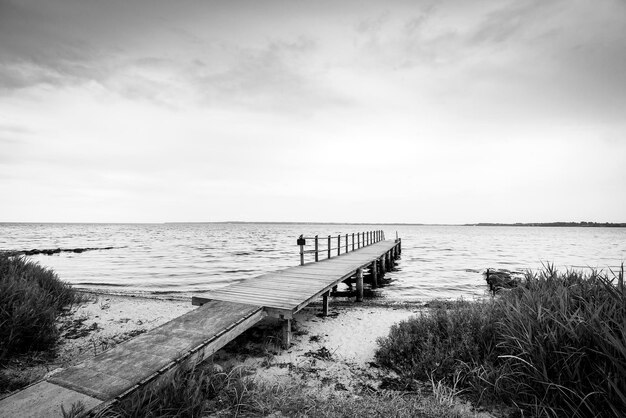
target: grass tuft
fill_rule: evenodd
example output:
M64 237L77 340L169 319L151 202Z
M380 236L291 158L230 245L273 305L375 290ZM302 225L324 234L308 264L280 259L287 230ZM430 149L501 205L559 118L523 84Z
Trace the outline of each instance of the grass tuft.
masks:
M210 364L202 364L186 370L180 370L157 386L146 388L132 394L128 398L108 409L97 414L97 418L148 417L194 417L198 416L243 417L273 416L280 417L316 417L320 418L341 417L395 417L399 418L428 417L457 417L462 418L474 415L455 411L449 402L450 396L446 393L446 399L440 403L431 397L423 397L419 394L390 391L368 391L347 396L343 393L327 397L303 383L277 384L263 384L255 382L243 368L234 368L227 371L221 371ZM439 391L443 394L447 388L443 388Z
M23 257L0 253L0 363L12 356L18 355L34 350L46 350L56 343L59 333L55 323L59 314L82 300L82 296L66 283L61 281L53 271Z
M457 383L478 401L498 401L507 403L536 416L564 416L577 417L600 416L626 416L626 300L623 265L619 272L611 272L612 276L596 271L586 274L576 271L559 272L550 264L538 273L527 273L516 287L488 301L462 302L433 307L430 314L412 318L393 327L388 337L379 340L378 361L410 378L423 378L427 376L433 381L444 381L449 384Z

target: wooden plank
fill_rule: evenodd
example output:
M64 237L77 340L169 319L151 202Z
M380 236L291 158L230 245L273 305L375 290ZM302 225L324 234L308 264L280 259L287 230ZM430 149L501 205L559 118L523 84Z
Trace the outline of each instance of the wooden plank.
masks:
M45 381L42 381L26 388L10 396L0 400L0 417L18 417L22 418L59 417L63 416L61 408L62 406L66 412L71 410L72 404L80 402L84 405L87 410L91 410L101 404L101 400L89 396Z
M260 294L253 292L238 292L229 292L215 293L210 295L211 298L217 300L222 297L241 297L244 299L249 300L249 298L256 298L260 301L287 302L292 302L296 303L304 297L301 295L289 295L274 296L270 294ZM262 306L266 306L260 303L258 303Z
M247 303L259 303L258 298L250 297L245 298L243 297L236 297L233 295L220 295L214 300L226 302ZM268 301L263 303L263 306L273 308L287 310L294 312L298 305L292 303L278 302Z
M138 351L132 348L137 343L132 340L112 348L88 361L64 370L50 378L49 382L77 391L98 399L105 400L115 397L126 391L150 375L166 366L181 354L204 344L210 346L225 334L232 335L232 327L247 318L261 319L264 314L260 306L214 301L158 327L141 336L141 343L153 348L148 356L145 350ZM163 344L163 339L176 337L175 347L167 346L168 350L159 350L159 346Z
M264 282L246 282L240 284L244 286L254 285L252 286L262 285L265 283L271 284L268 286L294 285L296 286L298 285L305 286L325 283L342 278L349 277L350 273L346 275L336 275L314 276L307 277L298 279L294 278L287 277L278 279L269 279ZM221 288L220 290L225 288Z
M263 283L255 282L251 282L239 285L235 287L234 286L231 288L270 288L274 289L297 288L317 287L322 284L326 283L331 280L309 280L298 282L291 281L287 280L269 280ZM220 291L228 288L223 288L221 289L215 290L215 292Z
M319 273L313 274L290 273L289 275L281 276L275 276L269 277L264 280L251 280L238 283L235 285L244 284L269 283L269 282L280 283L291 283L302 284L318 282L324 282L338 276L337 274Z
M274 296L270 294L260 294L253 292L232 291L234 292L228 292L212 293L209 297L215 300L224 300L220 298L226 297L232 301L237 301L236 297L240 297L244 300L248 301L256 299L259 300L259 305L264 306L263 302L288 303L297 303L302 300L305 296L299 295L289 296L285 295L279 296ZM239 303L245 303L244 301Z
M278 279L267 279L264 281L250 281L242 282L229 286L218 289L213 290L213 292L216 292L231 288L246 288L251 286L272 287L276 288L283 285L302 286L306 286L313 285L321 283L325 283L329 281L329 278L324 279L320 278L309 278L298 280L287 278L282 278Z
M343 277L351 275L351 271L346 272L343 274L330 274L327 272L316 271L318 272L292 272L283 276L277 276L272 280L279 280L286 281L292 278L297 281L301 282L306 281L326 281L330 279L333 279L339 276Z
M233 287L233 289L247 289L251 288L268 289L273 289L277 291L291 289L305 289L318 288L321 286L325 286L330 283L337 283L344 280L351 275L346 276L336 276L323 280L313 280L302 283L295 283L287 281L279 281L269 282L265 284L257 283L241 286ZM220 291L228 288L224 288L219 290Z
M282 277L300 277L304 279L307 278L313 278L318 277L322 279L329 277L328 270L314 270L308 269L310 270L287 271L283 274L272 276L277 278Z
M258 284L235 288L238 289L254 289L263 290L267 289L285 291L289 291L293 292L298 291L303 291L314 290L326 284L326 282L312 283L306 285L300 284L289 284L269 283L265 285Z
M272 276L267 278L263 280L249 280L237 283L237 285L242 284L266 283L269 282L286 283L290 282L297 283L307 283L316 281L324 281L329 279L329 277L334 277L334 275L329 275L326 273L319 273L314 274L290 273L289 275L279 276Z
M247 303L254 301L265 304L265 306L299 309L334 286L357 273L358 269L370 269L373 261L383 256L388 250L396 245L393 241L380 241L369 246L335 257L317 262L273 272L237 283L214 292L204 293L204 297Z

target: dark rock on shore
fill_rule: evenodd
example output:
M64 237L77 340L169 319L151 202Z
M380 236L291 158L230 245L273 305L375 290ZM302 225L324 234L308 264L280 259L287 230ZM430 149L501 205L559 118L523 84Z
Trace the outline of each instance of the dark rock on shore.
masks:
M489 287L490 292L494 295L498 292L503 289L509 289L514 288L518 286L521 280L518 273L515 273L508 270L500 269L492 269L488 268L484 273L485 279Z

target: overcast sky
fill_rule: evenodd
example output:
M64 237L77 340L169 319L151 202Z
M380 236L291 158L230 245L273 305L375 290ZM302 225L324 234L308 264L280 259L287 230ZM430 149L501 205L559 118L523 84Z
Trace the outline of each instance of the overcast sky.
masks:
M139 222L186 221L293 221L460 223L479 222L626 221L626 4L625 0L355 1L190 1L0 0L0 221Z

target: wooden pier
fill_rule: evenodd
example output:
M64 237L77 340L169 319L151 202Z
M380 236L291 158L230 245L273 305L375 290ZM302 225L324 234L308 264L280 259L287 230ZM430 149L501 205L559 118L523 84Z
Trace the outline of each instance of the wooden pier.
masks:
M239 282L218 290L197 295L192 298L192 303L200 307L165 324L119 345L75 366L70 367L43 381L34 384L0 401L0 417L47 417L61 414L61 405L68 411L73 403L81 402L89 412L99 410L122 399L138 389L150 385L185 364L191 364L205 360L226 344L267 316L283 319L283 346L288 347L291 342L291 321L295 313L320 297L323 301L323 313L327 314L330 293L342 282L356 285L355 301L362 301L366 270L367 281L372 288L377 287L384 272L392 268L401 251L401 239L385 240L382 230L362 233L323 237L300 237L300 266L270 273ZM304 257L313 253L314 261L306 263ZM309 242L314 249L304 250ZM320 255L326 259L320 261Z

